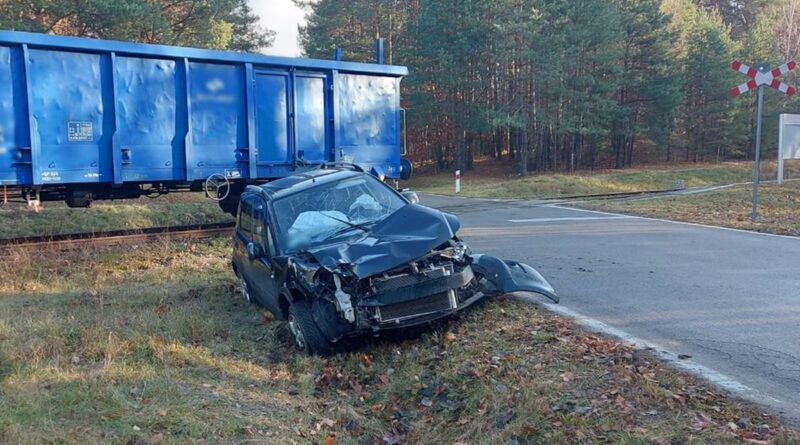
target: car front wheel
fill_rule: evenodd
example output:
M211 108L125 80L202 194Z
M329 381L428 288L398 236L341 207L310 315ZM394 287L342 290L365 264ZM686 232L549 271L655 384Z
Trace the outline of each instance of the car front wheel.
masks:
M331 345L319 329L312 316L311 307L306 301L298 301L290 304L288 318L289 328L293 337L296 346L311 355L328 356L334 353Z

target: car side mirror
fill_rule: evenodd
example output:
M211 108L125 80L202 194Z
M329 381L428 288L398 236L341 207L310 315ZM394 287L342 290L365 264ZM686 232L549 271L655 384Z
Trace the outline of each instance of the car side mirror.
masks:
M247 244L248 259L252 261L264 256L264 252L260 245L251 242Z
M420 202L419 195L418 197L417 193L411 190L403 190L402 189L401 194L403 196L412 203L417 204Z

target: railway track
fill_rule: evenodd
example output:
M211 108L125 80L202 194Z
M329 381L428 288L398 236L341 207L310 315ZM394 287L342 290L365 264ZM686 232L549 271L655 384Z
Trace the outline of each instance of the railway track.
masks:
M22 249L33 249L38 247L57 248L73 248L88 245L113 245L139 241L147 241L165 237L169 237L173 239L197 239L208 238L222 234L231 233L236 223L228 222L188 225L107 231L90 233L85 233L0 239L0 249L5 250L17 248Z
M646 190L642 191L622 192L603 193L595 194L575 195L563 196L548 198L543 198L541 199L549 201L570 200L595 199L608 199L625 198L639 196L667 193L680 191L685 189L671 188L673 189Z

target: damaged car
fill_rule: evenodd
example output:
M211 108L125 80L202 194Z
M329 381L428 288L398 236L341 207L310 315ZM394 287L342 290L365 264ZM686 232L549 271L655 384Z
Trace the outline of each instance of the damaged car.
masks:
M347 338L423 325L465 309L490 296L517 291L537 292L557 302L555 291L538 272L527 265L490 256L471 253L469 247L456 235L461 225L456 216L420 205L414 192L397 190L359 168L338 166L305 171L259 186L248 186L242 195L237 217L232 266L240 282L241 294L246 301L263 305L279 319L287 320L295 345L311 354L326 355L333 353L335 344Z

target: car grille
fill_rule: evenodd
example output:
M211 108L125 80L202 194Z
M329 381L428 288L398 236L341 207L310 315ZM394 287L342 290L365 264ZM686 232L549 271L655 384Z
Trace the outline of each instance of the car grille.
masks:
M433 270L424 270L422 274L416 275L405 273L379 278L374 281L374 286L378 292L384 292L421 283L447 275L452 275L454 271L454 267L452 263L447 262L441 264Z
M450 290L423 298L403 302L394 304L385 305L378 308L378 315L380 323L396 323L405 319L423 316L429 314L455 308L456 301L454 291Z

